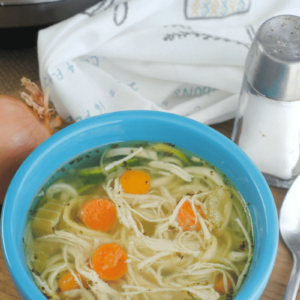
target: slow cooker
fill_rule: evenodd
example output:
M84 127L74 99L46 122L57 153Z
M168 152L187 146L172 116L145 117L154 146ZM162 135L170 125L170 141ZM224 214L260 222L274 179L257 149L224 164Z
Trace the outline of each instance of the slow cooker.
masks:
M68 18L101 1L99 0L0 0L0 28L7 28L26 27L47 25L55 23Z
M0 0L0 34L1 38L0 43L0 50L13 49L21 49L35 46L37 42L37 36L39 30L66 19L98 3L103 2L107 0L25 0Z

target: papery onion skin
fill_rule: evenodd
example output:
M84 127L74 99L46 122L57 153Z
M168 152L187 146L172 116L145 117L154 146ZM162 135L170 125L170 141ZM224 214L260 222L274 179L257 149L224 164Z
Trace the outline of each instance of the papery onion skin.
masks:
M10 96L4 95L0 95L0 204L2 204L9 184L18 168L31 152L44 141L51 136L50 130L35 116L30 108L20 100Z

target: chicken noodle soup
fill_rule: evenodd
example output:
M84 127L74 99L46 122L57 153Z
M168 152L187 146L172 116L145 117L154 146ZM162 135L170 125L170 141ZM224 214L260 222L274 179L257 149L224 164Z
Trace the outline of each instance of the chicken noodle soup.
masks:
M61 169L63 176L37 192L41 199L29 217L25 232L25 250L27 262L37 286L48 299L120 300L191 299L233 299L245 279L252 258L253 244L253 230L250 216L247 206L234 186L225 175L207 161L193 154L166 143L137 143L131 142L94 149L84 154L88 162L92 155L97 158L97 164L83 167L78 158L68 163Z

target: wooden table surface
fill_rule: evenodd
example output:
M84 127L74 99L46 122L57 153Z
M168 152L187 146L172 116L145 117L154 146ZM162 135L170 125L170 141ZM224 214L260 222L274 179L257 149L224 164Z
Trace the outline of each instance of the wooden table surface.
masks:
M280 237L278 252L274 268L267 286L263 294L260 299L263 300L282 300L284 295L287 284L289 277L292 265L292 256ZM17 293L9 276L7 268L5 264L3 253L1 248L0 255L0 300L18 300L20 299ZM278 188L270 187L273 194L278 212L279 213L282 202L286 194L286 190ZM212 126L214 128L226 136L230 138L233 125L233 120L231 120L226 122ZM295 299L300 300L300 294L298 290L297 298ZM15 93L11 94L15 96Z

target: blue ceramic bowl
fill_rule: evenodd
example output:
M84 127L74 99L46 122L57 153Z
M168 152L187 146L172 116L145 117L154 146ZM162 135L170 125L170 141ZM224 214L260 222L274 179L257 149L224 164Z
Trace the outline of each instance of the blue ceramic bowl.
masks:
M265 179L257 168L252 162L236 145L223 135L207 126L184 117L166 113L147 111L127 111L107 114L91 118L72 125L55 134L36 149L25 161L17 172L11 183L6 196L1 219L1 237L4 254L11 277L21 298L27 300L42 300L46 299L37 288L27 267L24 254L22 241L28 210L33 204L33 200L38 189L45 183L46 179L62 166L65 162L87 150L102 145L124 141L157 141L168 142L193 152L214 164L232 180L241 193L247 203L250 203L249 207L253 220L255 235L255 247L253 261L246 279L235 300L255 300L259 299L267 283L273 267L277 251L279 234L277 214L273 198Z

